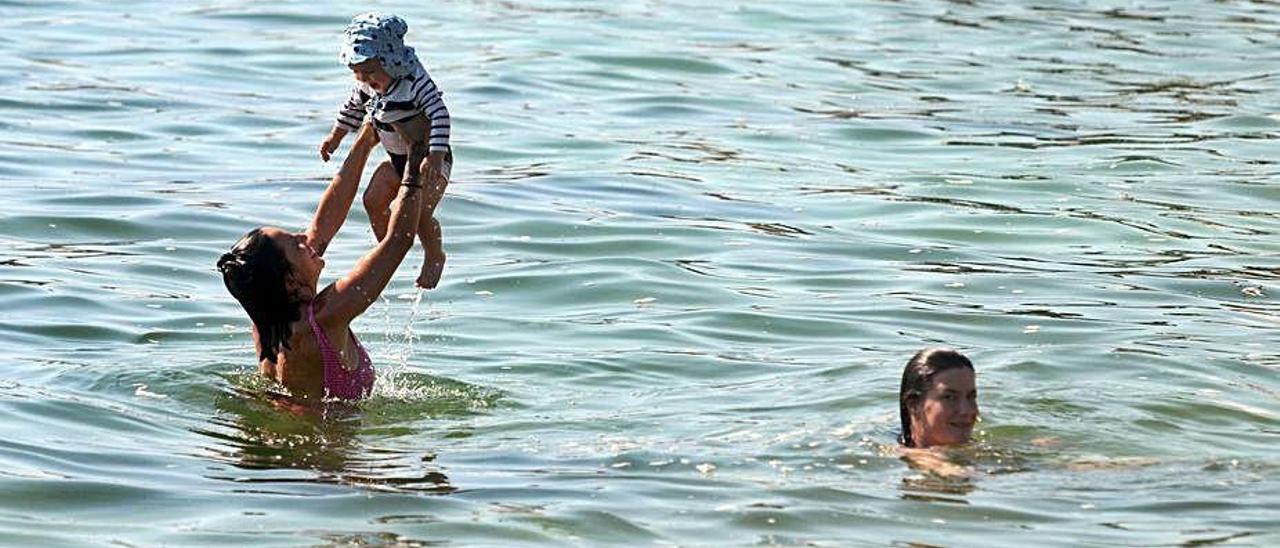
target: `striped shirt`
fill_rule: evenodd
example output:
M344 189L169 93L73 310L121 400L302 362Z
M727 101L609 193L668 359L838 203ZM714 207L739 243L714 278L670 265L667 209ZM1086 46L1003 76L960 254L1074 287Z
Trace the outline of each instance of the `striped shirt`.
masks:
M371 111L381 142L388 152L399 154L407 154L409 148L394 131L390 124L410 117L420 112L430 119L429 151L448 151L451 126L449 112L442 98L442 93L419 62L408 76L393 81L385 94L379 94L366 84L357 82L340 111L335 125L349 131L355 131L363 121L367 113Z

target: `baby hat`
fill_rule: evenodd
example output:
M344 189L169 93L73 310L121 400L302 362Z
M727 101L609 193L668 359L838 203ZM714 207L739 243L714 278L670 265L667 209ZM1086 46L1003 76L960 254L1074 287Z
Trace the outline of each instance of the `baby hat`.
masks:
M407 31L407 23L398 16L371 12L356 16L345 29L343 43L339 58L341 63L348 66L358 64L373 58L377 59L392 78L400 78L410 74L417 60L414 49L405 45L402 39Z

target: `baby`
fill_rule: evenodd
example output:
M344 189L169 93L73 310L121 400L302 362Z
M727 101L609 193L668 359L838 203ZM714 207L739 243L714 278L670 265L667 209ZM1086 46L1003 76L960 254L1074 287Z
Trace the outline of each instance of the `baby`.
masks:
M380 240L385 237L390 214L389 205L397 194L411 148L426 141L427 154L423 175L428 185L446 185L451 174L450 117L439 90L411 48L402 42L408 25L398 16L367 13L354 18L345 30L340 61L352 70L356 82L331 131L320 146L320 156L327 162L347 133L358 128L369 113L389 159L377 167L363 196L363 202L376 237ZM440 225L434 216L435 203L428 203L420 218L418 233L426 255L415 284L428 290L437 286L445 263ZM409 123L417 115L420 122Z

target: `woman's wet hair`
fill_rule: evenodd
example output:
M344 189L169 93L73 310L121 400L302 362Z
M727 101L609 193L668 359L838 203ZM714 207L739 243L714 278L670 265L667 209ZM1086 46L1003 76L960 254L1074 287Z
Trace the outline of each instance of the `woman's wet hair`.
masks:
M217 266L230 293L239 301L250 317L257 331L261 348L259 357L274 363L281 347L288 349L292 323L300 319L298 303L290 294L286 281L293 270L282 250L258 228L249 232L217 261Z
M963 367L973 371L973 366L970 360L962 354L950 348L931 348L920 351L909 360L904 369L901 382L899 401L902 432L900 438L901 444L907 447L916 447L912 433L912 422L911 409L921 401L932 385L934 377L943 372Z

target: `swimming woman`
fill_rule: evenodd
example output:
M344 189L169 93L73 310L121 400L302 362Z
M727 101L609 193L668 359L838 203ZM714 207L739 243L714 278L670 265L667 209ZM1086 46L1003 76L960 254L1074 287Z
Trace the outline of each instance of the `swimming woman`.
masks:
M261 374L282 384L294 396L308 401L321 398L360 399L371 392L375 376L370 358L350 329L350 323L377 299L413 244L421 211L438 203L448 182L441 177L419 182L419 172L425 170L426 143L415 143L391 213L387 235L363 256L347 274L320 290L318 284L326 249L347 216L368 157L378 138L369 125L364 126L341 168L326 189L307 233L295 233L272 227L258 227L249 232L216 262L227 288L250 316Z
M899 399L902 430L900 441L903 446L910 448L924 448L956 445L968 442L979 413L974 368L969 359L955 350L943 348L924 349L914 355L906 365L902 376Z

